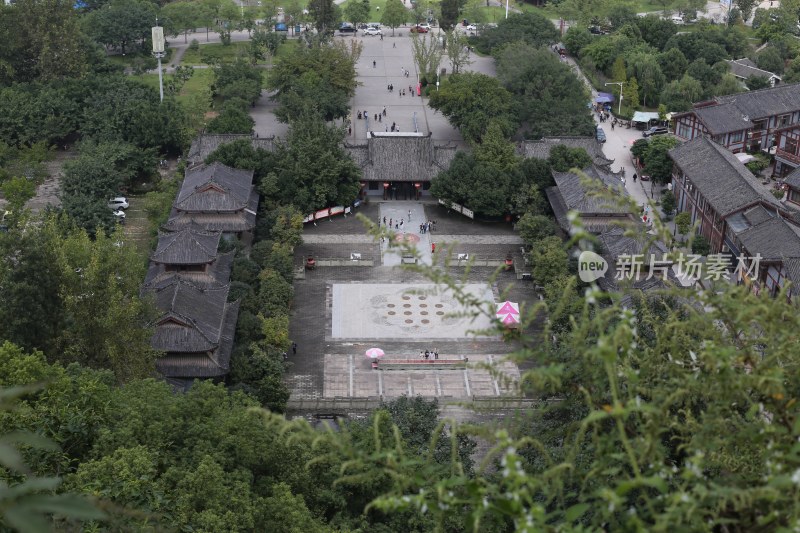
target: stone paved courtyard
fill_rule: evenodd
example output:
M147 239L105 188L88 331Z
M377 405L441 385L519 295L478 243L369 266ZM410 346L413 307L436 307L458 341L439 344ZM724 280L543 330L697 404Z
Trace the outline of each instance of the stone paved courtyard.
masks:
M485 328L492 322L485 315L475 320L458 314L463 310L446 291L439 290L419 272L383 261L384 251L366 232L360 220L349 216L305 227L304 244L296 249L295 265L303 274L297 279L289 334L298 345L297 355L290 355L290 367L286 375L293 399L358 398L390 398L405 395L458 399L519 395L505 384L519 380L520 369L505 358L515 348L494 335L475 336L471 332ZM435 203L374 202L361 212L373 221L379 220L379 214L412 211L412 220L437 219L440 230L433 238L453 247L452 253L467 253L495 259L520 248L520 241L507 224L483 223L446 213ZM525 307L537 299L531 282L517 280L513 271L496 272L495 268L451 265L452 273L461 280L469 294L483 301L496 301L503 294ZM414 366L398 370L374 370L364 351L377 346L386 352L385 359L418 359L420 351L437 349L441 359L468 360L467 368L435 369ZM340 265L301 271L304 260L310 253L319 258L347 259L357 251L371 266L341 260Z

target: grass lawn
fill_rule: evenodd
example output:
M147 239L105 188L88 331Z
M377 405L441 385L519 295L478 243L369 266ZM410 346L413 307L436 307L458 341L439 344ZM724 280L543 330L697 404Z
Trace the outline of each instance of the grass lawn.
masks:
M370 14L366 22L380 22L382 16L385 9L386 0L370 0ZM348 0L348 1L340 5L343 14L348 3L355 0ZM411 21L413 15L409 10L409 16L408 20ZM406 4L408 8L411 4Z
M192 99L202 88L211 86L214 74L212 69L195 69L194 74L186 83L177 97L178 102L186 103ZM158 90L158 74L144 74L142 75L135 75L131 78L138 80L144 84Z
M198 50L187 49L184 55L181 63L184 65L198 65L207 64L203 59L213 58L219 61L229 62L234 60L238 57L242 56L246 57L249 46L249 42L233 42L227 46L220 43L201 44Z

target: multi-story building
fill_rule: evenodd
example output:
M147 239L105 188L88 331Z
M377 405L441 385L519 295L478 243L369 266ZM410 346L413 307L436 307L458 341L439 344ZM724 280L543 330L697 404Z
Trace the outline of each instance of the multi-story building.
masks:
M692 110L674 115L675 127L675 135L684 140L691 140L700 136L709 136L715 142L734 153L746 151L752 152L772 148L776 142L775 135L777 130L800 123L800 84L787 84L765 89L718 97L712 100L695 104Z

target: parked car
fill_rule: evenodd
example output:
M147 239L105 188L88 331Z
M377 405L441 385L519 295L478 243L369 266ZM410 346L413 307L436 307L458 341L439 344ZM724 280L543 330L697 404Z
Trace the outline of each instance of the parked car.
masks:
M121 209L118 209L113 212L113 214L115 218L119 223L124 224L124 223L126 216L125 212Z
M363 31L365 35L373 36L382 34L382 30L372 27L370 27Z
M342 24L338 30L342 33L355 33L357 32L357 28L349 24L343 23Z
M431 30L431 28L430 24L426 23L421 23L417 25L418 27L423 28L429 31Z
M467 26L466 25L466 30L469 31L475 31L477 30L477 26L475 24L471 24Z
M659 126L654 126L642 132L643 137L651 137L649 136L668 134L669 132L668 128Z
M606 135L602 127L597 127L596 134L596 140L601 143L605 143L606 141Z
M589 29L590 33L596 35L604 35L606 32L598 26L591 26Z
M428 33L428 29L425 28L420 25L414 25L410 30L411 33Z
M116 197L111 199L108 203L108 207L115 211L119 209L126 209L129 207L129 203L125 197Z

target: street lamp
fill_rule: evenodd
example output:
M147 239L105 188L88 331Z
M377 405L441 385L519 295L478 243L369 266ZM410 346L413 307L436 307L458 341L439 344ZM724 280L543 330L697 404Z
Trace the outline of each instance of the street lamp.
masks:
M618 115L621 115L621 105L623 97L622 93L623 89L623 84L626 82L609 82L604 84L606 85L604 86L613 85L619 85L620 87L619 103L618 110Z
M163 27L159 26L157 18L156 19L156 26L152 28L152 37L153 55L157 58L158 62L159 85L160 95L160 101L163 102L163 84L161 60L165 55L165 43Z

